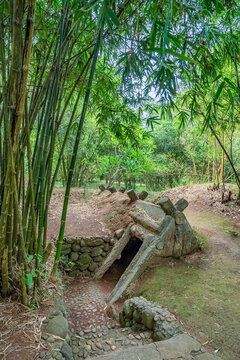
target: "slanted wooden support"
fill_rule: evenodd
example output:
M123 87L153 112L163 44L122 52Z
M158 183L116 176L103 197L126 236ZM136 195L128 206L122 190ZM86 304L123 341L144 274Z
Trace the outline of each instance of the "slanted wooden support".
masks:
M142 216L133 212L130 212L129 214L135 222L136 222L145 228L149 230L157 233L159 230L159 224L157 224Z
M143 190L138 196L140 200L144 200L148 197L149 193L147 191Z
M183 210L188 207L189 204L187 200L183 198L180 199L176 202L175 207L177 210L183 212L181 211L185 211Z
M184 223L184 221L185 217L183 213L176 208L168 197L164 197L159 200L158 205L162 208L166 215L168 215L172 216L175 220L176 224L180 225ZM179 204L179 208L184 208L184 205L185 207L187 201L185 202L181 201ZM183 200L185 199L180 199Z
M130 189L132 190L127 191L127 194L131 201L133 202L139 199L138 198L138 197L134 190Z

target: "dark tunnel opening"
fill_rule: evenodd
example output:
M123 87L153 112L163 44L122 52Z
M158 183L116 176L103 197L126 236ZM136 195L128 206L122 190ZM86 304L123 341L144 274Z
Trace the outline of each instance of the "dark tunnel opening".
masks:
M109 269L103 277L107 280L115 281L117 280L118 281L121 276L129 265L135 256L138 252L142 244L142 241L138 238L133 236L128 242L124 249L123 249L121 254L121 258L115 260L111 267Z

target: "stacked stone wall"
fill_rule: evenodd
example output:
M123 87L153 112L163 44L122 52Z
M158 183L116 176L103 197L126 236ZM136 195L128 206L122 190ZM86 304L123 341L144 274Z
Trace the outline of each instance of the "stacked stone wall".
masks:
M162 340L170 338L175 335L183 332L183 329L181 325L174 315L170 313L167 309L148 301L142 297L136 297L125 301L125 302L122 310L119 315L119 319L122 326L129 327L133 327L140 330L149 330L153 331L153 339L156 341Z
M62 247L61 260L62 267L70 276L74 277L82 273L86 275L90 275L95 272L109 253L110 252L115 241L114 239L108 236L103 236L101 237L74 237L64 238Z

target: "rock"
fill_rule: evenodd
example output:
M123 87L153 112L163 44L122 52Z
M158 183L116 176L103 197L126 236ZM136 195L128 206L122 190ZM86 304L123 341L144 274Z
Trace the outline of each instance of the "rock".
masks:
M68 333L68 323L65 317L64 317L61 312L58 316L55 316L51 319L49 321L46 327L46 332L58 336L65 339Z
M94 258L94 261L97 262L101 262L103 260L102 256L98 256Z
M85 271L89 266L88 262L87 264L82 265L79 267L81 271Z
M94 257L100 256L103 252L102 248L98 247L95 247L91 252L91 256Z
M68 360L73 360L73 353L71 347L66 343L64 343L63 348L62 346L61 352L65 359Z
M61 255L67 255L71 253L71 248L69 248L61 251Z
M141 323L142 319L142 315L136 308L133 312L133 316L134 320L138 323Z
M50 343L54 343L55 339L53 338L55 337L49 336L47 341Z
M80 245L81 247L85 247L86 245L86 243L84 239L81 239L80 241Z
M46 355L46 351L42 351L39 356L42 360Z
M94 262L93 262L88 266L88 270L91 272L93 272L97 269L98 265Z
M70 259L72 259L70 260L74 262L78 260L79 254L75 252L72 252L71 255Z
M82 247L78 244L73 244L72 246L72 250L75 252L79 252L81 248Z
M104 240L101 238L90 238L92 239L88 239L87 242L87 246L93 247L102 245L104 244Z
M87 352L91 351L91 345L86 345L84 346L86 350L87 351L89 351Z
M105 251L103 252L107 252L111 249L110 248L109 244L106 244L103 249Z
M130 303L129 301L125 301L123 309L124 315L124 317L128 318L126 319L131 319L133 314L133 308Z
M62 244L62 251L66 250L71 249L71 242L70 244L68 243L64 244Z
M89 247L85 246L81 248L81 252L84 253L89 253L93 250Z
M154 315L150 309L145 309L142 313L142 322L146 328L150 329L151 330L153 329L154 323Z
M82 253L79 257L78 264L81 264L82 265L91 263L92 260L89 254L85 253L83 255Z
M104 343L103 344L103 350L107 352L110 351L111 348L108 344Z
M70 271L68 275L71 277L78 277L76 276L80 275L81 271L77 269L74 269L76 270L72 270L71 273Z
M112 247L115 243L115 239L111 238L109 242Z
M65 241L67 242L65 243L72 244L74 243L74 239L70 238L67 238Z
M122 236L124 232L124 230L123 229L119 229L115 231L115 234L118 239L120 239Z

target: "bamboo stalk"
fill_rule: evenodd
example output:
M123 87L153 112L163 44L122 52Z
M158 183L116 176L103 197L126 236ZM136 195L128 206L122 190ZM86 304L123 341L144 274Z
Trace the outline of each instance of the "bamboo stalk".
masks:
M7 296L8 291L9 287L8 280L8 246L7 246L4 248L2 260L1 273L2 285L1 289L2 295L3 298Z
M53 279L55 278L58 265L60 258L63 238L65 227L67 211L68 204L71 185L74 167L75 165L78 147L79 146L80 138L85 117L89 100L91 89L97 61L100 45L102 35L104 26L104 16L102 16L100 27L94 51L89 78L85 95L84 103L83 104L81 116L79 122L73 151L71 160L71 164L69 169L68 178L65 194L63 207L61 221L60 230L57 245L57 247L54 264L51 275Z

